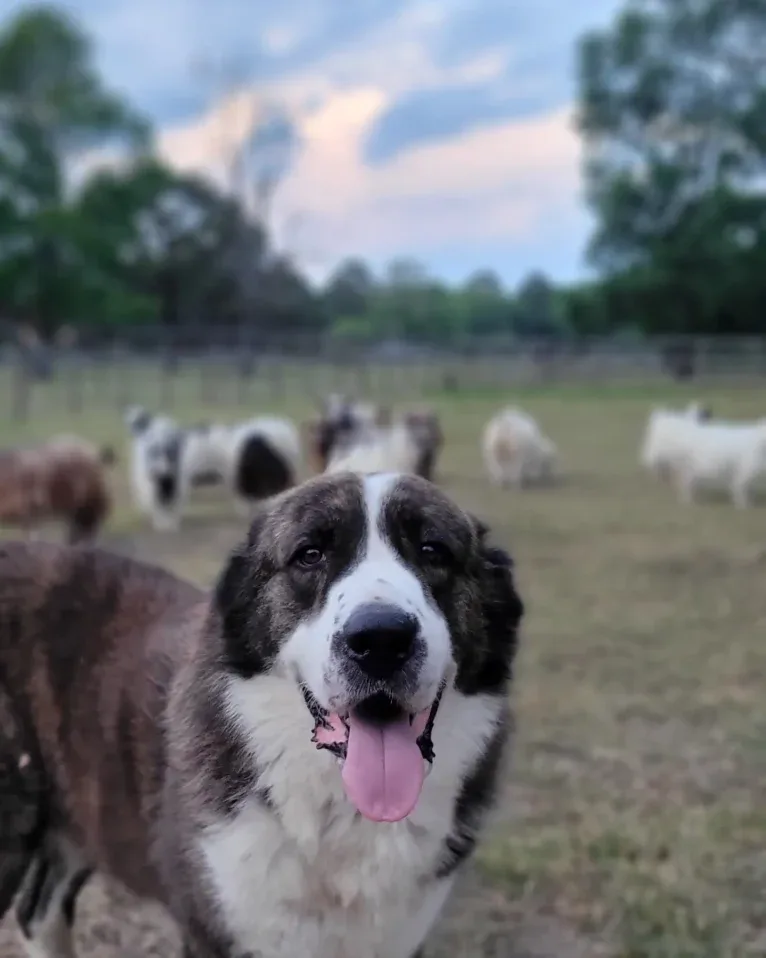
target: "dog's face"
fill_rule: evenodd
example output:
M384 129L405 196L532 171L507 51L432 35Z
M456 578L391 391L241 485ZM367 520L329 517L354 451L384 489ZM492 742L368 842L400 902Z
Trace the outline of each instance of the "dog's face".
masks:
M370 817L394 820L407 804L408 784L386 785L391 804L357 795L378 773L368 767L373 752L395 769L398 755L404 768L414 755L422 773L423 759L430 761L430 733L442 694L447 687L463 694L506 694L523 606L514 588L509 555L484 543L486 529L456 506L441 490L419 477L382 474L363 476L348 473L317 477L273 501L254 522L246 545L233 555L216 589L216 604L222 622L225 666L247 679L265 671L283 675L301 689L314 727L314 741L344 763L344 782L349 776L359 809ZM408 780L412 787L419 774L416 768Z

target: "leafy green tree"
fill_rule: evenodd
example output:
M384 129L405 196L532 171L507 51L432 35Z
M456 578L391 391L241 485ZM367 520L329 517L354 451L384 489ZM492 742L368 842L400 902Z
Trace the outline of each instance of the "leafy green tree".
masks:
M343 262L332 274L326 284L322 294L328 317L332 320L340 320L363 316L368 312L375 287L375 279L367 265L359 259L350 259Z
M564 322L559 298L553 285L543 274L536 272L529 275L520 285L516 293L515 326L517 332L522 335L535 336L548 336L562 333L564 329Z
M490 270L481 270L471 275L457 295L460 301L461 313L457 324L462 334L470 336L493 335L507 335L513 331L514 321L514 307L511 299L505 292L497 275Z
M256 269L265 252L265 241L261 231L243 221L238 207L197 177L177 175L155 161L145 161L124 172L104 171L92 177L80 195L77 207L83 248L87 249L95 289L100 289L107 294L118 285L122 291L125 304L152 303L155 307L146 317L170 326L203 321L231 322L246 291L239 279L245 272L237 258L246 242L247 268Z
M49 332L65 319L74 319L82 304L78 298L78 284L73 272L80 264L75 219L68 202L68 164L86 149L117 142L135 147L146 142L147 127L123 100L105 88L93 65L90 42L76 24L53 7L41 6L22 10L0 34L0 303L7 311L29 319L41 330Z
M610 28L586 35L579 50L580 105L578 125L586 144L585 176L588 199L598 224L588 250L591 260L609 279L608 288L632 315L622 314L622 321L638 319L651 332L746 332L766 329L763 310L755 305L765 292L761 264L766 256L766 199L761 188L766 168L766 5L760 0L630 0Z

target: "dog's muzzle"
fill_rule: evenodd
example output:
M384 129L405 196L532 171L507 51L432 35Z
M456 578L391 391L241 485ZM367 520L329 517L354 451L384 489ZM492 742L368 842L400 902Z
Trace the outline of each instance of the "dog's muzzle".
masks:
M444 689L443 685L428 708L413 713L407 706L417 688L419 675L426 652L417 618L397 606L373 601L357 607L333 639L334 658L341 666L350 694L348 707L332 713L322 708L310 690L302 684L304 700L313 720L312 743L335 756L342 768L342 779L346 794L362 815L374 821L394 822L405 818L415 807L427 773L434 761L432 732Z

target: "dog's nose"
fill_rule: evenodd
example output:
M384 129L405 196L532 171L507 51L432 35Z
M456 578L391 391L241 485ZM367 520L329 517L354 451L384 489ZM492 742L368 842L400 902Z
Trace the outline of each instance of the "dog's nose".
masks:
M381 679L389 678L404 667L414 653L418 631L417 619L396 606L382 603L369 603L359 607L350 616L343 631L342 637L345 642L349 656L356 662L360 669L372 678Z

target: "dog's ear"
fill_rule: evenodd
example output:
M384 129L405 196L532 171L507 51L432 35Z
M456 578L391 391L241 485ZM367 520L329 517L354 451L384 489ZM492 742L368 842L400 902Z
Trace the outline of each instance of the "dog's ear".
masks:
M512 669L518 645L518 629L524 613L524 604L516 589L513 559L508 551L489 542L490 528L483 520L472 517L478 537L478 553L475 566L476 583L482 623L481 634L476 640L476 667L465 672L459 684L460 690L467 694L482 692L504 694L512 677Z
M265 671L271 663L270 650L266 649L262 640L259 644L261 651L257 651L250 639L259 632L259 606L258 597L268 578L268 571L260 560L259 546L266 519L266 508L257 513L249 529L247 539L230 554L214 589L213 606L219 617L223 643L223 653L227 666L241 676L247 678Z
M469 514L478 538L480 559L482 563L510 570L514 569L514 561L510 553L506 550L490 542L491 528L486 522L473 514Z

